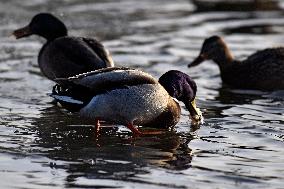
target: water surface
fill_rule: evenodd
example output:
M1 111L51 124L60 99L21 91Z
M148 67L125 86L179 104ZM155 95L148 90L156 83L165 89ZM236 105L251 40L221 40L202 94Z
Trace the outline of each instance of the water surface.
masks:
M41 0L7 1L2 0L0 8L0 84L0 174L1 188L156 188L283 188L284 158L283 142L284 130L284 91L269 92L241 90L233 90L222 85L217 66L209 61L189 70L186 65L197 55L204 38L217 34L223 36L237 58L242 59L253 52L263 48L283 45L284 22L282 5L264 11L241 8L242 12L237 9L211 9L207 11L187 0L150 0L140 1L136 0L78 1ZM41 11L51 12L62 18L70 30L69 34L95 37L102 41L111 52L117 65L135 67L146 71L158 77L168 70L173 69L181 70L192 76L198 84L198 104L204 113L205 121L200 127L191 125L188 114L183 107L181 120L173 130L161 135L136 138L132 138L130 133L124 126L104 127L99 138L94 137L92 123L88 122L57 108L47 94L51 90L53 83L42 76L37 66L37 54L45 40L35 36L26 39L16 40L8 37L13 30L27 24L32 16Z

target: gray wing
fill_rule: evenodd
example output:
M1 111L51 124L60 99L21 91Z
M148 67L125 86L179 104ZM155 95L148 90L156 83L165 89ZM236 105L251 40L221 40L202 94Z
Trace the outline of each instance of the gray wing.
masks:
M65 59L71 61L75 68L76 67L80 67L81 73L90 71L106 67L107 66L101 52L103 47L98 48L96 49L101 49L96 51L95 51L94 47L85 42L84 38L74 37L64 37L58 39L53 42L52 43L53 48L57 49L56 50L64 55ZM102 46L101 44L97 43L97 47Z
M68 78L59 79L55 80L66 86L74 85L82 87L88 88L92 91L105 91L117 88L124 88L128 86L132 86L144 84L156 84L159 82L149 74L139 70L129 68L121 67L113 67L111 68L107 68L101 69L94 71L88 73L80 74L76 76Z

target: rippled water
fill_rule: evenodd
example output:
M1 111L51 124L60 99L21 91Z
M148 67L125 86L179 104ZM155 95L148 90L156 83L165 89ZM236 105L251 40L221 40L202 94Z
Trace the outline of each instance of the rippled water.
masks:
M0 115L0 188L217 188L283 188L284 158L283 142L284 130L284 91L266 92L256 91L232 90L223 86L219 76L219 70L215 64L208 62L189 70L186 65L197 55L204 38L216 34L223 35L237 58L243 58L256 50L284 44L284 22L283 3L264 12L256 10L248 12L245 7L240 8L244 12L238 12L235 5L222 7L215 11L209 7L196 6L188 0L146 0L142 1L134 0L81 1L73 0L66 1L52 0L19 0L7 1L1 0L0 5ZM21 40L16 40L8 37L13 30L27 24L31 17L40 11L51 12L61 17L70 29L70 34L95 37L101 40L110 50L117 65L136 67L151 73L156 77L170 69L182 70L194 77L198 85L198 103L204 113L205 121L200 127L192 126L188 118L188 114L183 108L183 116L175 131L170 131L161 135L137 138L133 139L127 129L122 126L103 128L101 137L96 138L90 123L57 108L47 95L53 84L42 76L37 66L37 54L44 40L36 36Z

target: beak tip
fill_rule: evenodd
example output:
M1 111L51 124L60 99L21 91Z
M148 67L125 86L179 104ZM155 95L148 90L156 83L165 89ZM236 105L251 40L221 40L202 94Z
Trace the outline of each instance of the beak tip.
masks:
M192 122L196 124L198 124L196 123L200 124L204 123L204 119L202 115L196 115L192 117L191 118Z
M18 39L31 35L32 33L29 26L27 26L22 28L21 28L14 31L12 33L9 37L12 36L14 36L16 40L17 39Z
M198 65L204 61L205 59L203 55L200 55L195 59L189 64L188 63L188 68L194 67Z
M9 38L18 39L14 32L10 34L9 34L8 38L9 36Z

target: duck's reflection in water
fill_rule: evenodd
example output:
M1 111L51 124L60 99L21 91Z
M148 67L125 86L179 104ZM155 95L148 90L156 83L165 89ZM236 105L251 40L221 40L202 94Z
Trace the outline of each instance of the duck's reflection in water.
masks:
M248 104L253 102L253 100L262 98L262 95L264 95L267 93L262 91L256 90L250 90L238 89L230 88L225 85L224 85L219 89L219 93L218 96L216 96L215 100L217 100L226 105L227 104L231 105L232 104Z
M42 154L50 159L49 165L53 169L64 169L68 174L66 181L71 182L80 177L96 179L135 179L137 174L147 174L148 172L143 168L151 166L158 166L166 169L179 170L188 169L192 159L191 150L187 144L194 138L191 136L182 136L174 131L167 131L159 135L153 135L142 137L133 138L130 132L126 132L120 131L119 127L102 127L100 136L95 136L94 127L86 126L93 124L79 118L78 116L69 116L62 112L56 107L51 107L42 111L41 117L36 119L33 124L38 134L36 149L39 149Z

